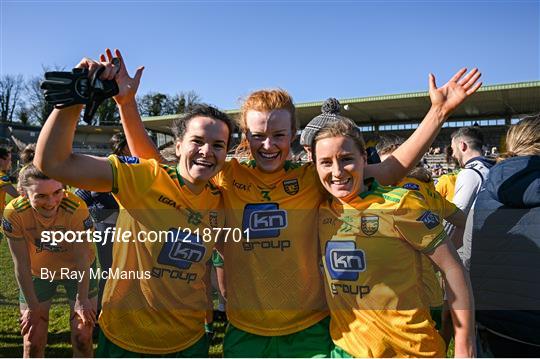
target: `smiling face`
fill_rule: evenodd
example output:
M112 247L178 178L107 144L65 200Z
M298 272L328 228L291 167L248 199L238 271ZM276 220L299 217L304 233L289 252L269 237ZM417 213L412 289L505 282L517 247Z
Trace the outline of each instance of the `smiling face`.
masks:
M255 160L258 168L265 173L272 173L282 169L288 157L293 138L292 129L292 118L289 111L282 109L279 109L268 112L262 112L253 110L249 110L246 115L247 137L251 153Z
M318 140L315 147L316 166L320 181L325 189L335 197L345 201L355 196L363 191L363 174L366 163L366 155L362 154L352 139L342 136L325 138Z
M33 209L37 211L42 217L50 218L56 215L59 206L65 195L64 189L62 183L52 179L34 179L30 185L24 187L24 196L28 198Z
M189 188L195 193L200 193L210 178L216 174L224 164L227 152L227 143L229 136L229 130L227 126L223 121L214 119L209 117L198 116L193 118L188 122L183 138L178 140L176 144L176 154L179 158L178 170L182 178L186 181Z

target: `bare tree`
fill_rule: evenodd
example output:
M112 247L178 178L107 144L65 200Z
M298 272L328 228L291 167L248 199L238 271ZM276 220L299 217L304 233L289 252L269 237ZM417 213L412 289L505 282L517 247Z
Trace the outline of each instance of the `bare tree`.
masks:
M54 106L46 102L43 92L43 90L39 87L44 77L36 76L29 80L27 87L27 101L29 102L28 113L29 121L30 123L39 124L43 125L50 114L54 108ZM44 67L44 72L48 71Z
M18 108L20 99L25 87L24 80L22 75L11 75L7 74L0 77L0 122L13 122L13 116Z

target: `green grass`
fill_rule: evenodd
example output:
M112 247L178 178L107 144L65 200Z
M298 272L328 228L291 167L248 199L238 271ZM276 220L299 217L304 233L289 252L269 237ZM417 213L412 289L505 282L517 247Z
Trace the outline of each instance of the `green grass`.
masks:
M0 241L0 357L22 357L23 353L22 344L22 339L18 322L19 316L19 306L18 299L19 293L18 286L15 279L13 269L13 264L6 240ZM48 343L45 353L45 357L72 357L72 352L70 340L69 321L69 304L62 287L58 295L54 298L50 313ZM222 345L225 327L225 322L214 323L214 328L216 335L212 341L209 353L210 357L222 357ZM96 339L93 344L98 344Z

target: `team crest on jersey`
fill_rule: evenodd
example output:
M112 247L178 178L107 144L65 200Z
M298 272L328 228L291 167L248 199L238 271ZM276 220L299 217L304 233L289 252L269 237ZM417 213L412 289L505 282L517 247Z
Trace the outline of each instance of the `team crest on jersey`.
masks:
M5 218L3 218L2 221L2 226L5 232L11 233L13 231L12 226L12 224Z
M218 227L218 213L214 211L210 211L209 214L209 222L211 227L216 228Z
M413 190L417 191L420 190L420 186L417 184L409 182L409 183L404 184L402 187L409 190Z
M290 195L294 195L298 193L299 191L299 185L298 180L296 177L295 179L287 180L283 181L283 186L286 193Z
M439 216L430 211L425 211L418 219L417 217L417 221L423 222L426 227L430 230L434 228L440 224L440 221Z
M138 157L130 156L118 156L118 160L122 163L127 164L138 164L140 161Z
M362 216L361 219L361 228L362 232L368 236L370 236L374 234L378 231L379 225L379 218L376 214L371 216Z

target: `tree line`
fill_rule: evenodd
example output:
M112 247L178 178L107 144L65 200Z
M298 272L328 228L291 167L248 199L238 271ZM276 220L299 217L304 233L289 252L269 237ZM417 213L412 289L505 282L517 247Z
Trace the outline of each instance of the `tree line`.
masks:
M53 108L45 100L40 84L45 75L37 76L26 79L21 75L4 74L0 76L0 123L20 123L26 125L43 125ZM188 111L193 105L201 102L200 96L193 91L181 92L173 95L157 92L149 92L136 98L141 116L157 116L179 114ZM98 109L91 125L118 125L121 120L115 103L113 99L107 99ZM50 71L66 71L63 69L54 69L44 68L43 73Z

